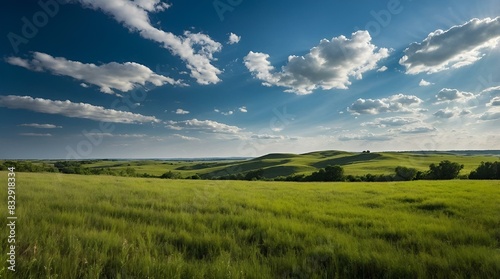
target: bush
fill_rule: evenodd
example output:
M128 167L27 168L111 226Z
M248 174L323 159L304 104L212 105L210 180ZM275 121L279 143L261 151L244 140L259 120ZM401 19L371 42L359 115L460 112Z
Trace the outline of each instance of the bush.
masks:
M442 180L458 178L457 177L461 169L463 169L464 165L461 165L455 162L451 162L448 160L443 160L445 161L441 161L438 165L432 164L428 167L430 168L429 173L429 178L431 179Z
M395 168L396 175L394 179L398 181L410 181L415 179L417 175L417 170L413 168L409 168L401 166L399 166Z
M160 177L160 178L165 179L180 179L181 177L179 173L175 173L171 171L167 171L169 172L163 173Z
M480 166L469 174L469 179L500 179L500 162L494 161L496 162L481 162Z

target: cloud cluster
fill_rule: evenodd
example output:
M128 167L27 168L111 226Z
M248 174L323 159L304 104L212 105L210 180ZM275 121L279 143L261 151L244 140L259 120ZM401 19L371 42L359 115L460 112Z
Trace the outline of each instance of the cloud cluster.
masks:
M303 56L298 56L292 55L288 57L287 64L283 66L279 72L275 72L269 60L269 55L264 53L250 51L244 58L244 63L248 70L258 79L262 81L264 86L279 86L287 88L285 92L293 92L297 94L309 94L319 88L324 90L337 89L347 89L351 82L351 78L361 79L364 73L377 68L377 64L380 60L389 56L389 50L385 48L379 48L371 43L371 37L367 31L358 31L353 33L350 40L344 36L335 37L330 40L325 39L321 40L318 46L312 48L309 53Z
M475 94L468 92L463 92L456 89L455 89L444 88L440 90L436 96L436 100L439 102L449 102L453 101L460 102L464 103L471 99L475 97Z
M89 64L68 60L62 57L54 57L44 53L34 52L31 60L14 57L10 57L6 59L8 63L34 71L47 71L56 75L68 76L80 81L83 87L88 87L87 83L97 85L102 93L114 94L114 89L124 92L132 90L138 85L143 85L150 83L156 86L161 86L165 84L182 85L182 81L177 81L171 78L156 74L147 67L133 62L127 62L122 64L114 62L101 65Z
M441 109L432 114L435 116L435 117L447 119L452 117L455 116L455 112L453 110L447 109Z
M349 112L354 115L365 114L378 114L388 112L413 112L417 111L417 107L423 102L421 99L416 96L412 95L397 94L387 98L377 99L363 99L361 98L355 101L348 109Z
M164 11L170 6L158 0L141 0L137 1L121 0L77 0L84 6L95 10L99 10L111 16L118 22L122 24L131 31L136 32L142 37L159 43L173 54L179 57L186 63L186 67L191 71L190 76L194 78L200 84L212 84L220 82L218 75L222 72L211 63L214 59L213 54L221 50L222 45L211 38L207 35L200 33L192 33L186 30L181 37L169 32L157 28L152 25L149 18L149 13Z
M198 130L204 132L216 133L229 134L236 134L242 131L242 129L238 127L225 124L210 120L206 120L190 119L192 120L178 121L167 121L166 123L168 128L175 130L182 130L187 129Z
M97 121L119 123L125 123L129 124L134 123L159 122L161 121L152 116L146 116L129 112L113 110L85 103L74 103L68 100L64 101L44 99L42 98L34 98L30 96L20 96L12 95L4 96L0 95L0 107L6 107L12 109L24 109L42 113L63 115L67 117L88 119Z
M485 50L494 48L497 44L500 38L500 16L493 19L489 18L481 19L476 18L469 21L462 25L455 26L445 31L439 29L431 33L420 43L412 43L404 52L405 55L400 59L399 63L406 67L406 74L430 73L434 73L449 69L459 68L468 65L472 64L482 58Z

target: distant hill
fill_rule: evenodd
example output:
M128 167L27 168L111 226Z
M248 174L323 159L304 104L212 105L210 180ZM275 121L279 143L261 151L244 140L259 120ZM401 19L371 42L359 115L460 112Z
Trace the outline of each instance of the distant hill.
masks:
M248 159L235 158L231 160L225 159L198 160L190 159L149 160L101 161L86 165L86 167L101 168L124 169L128 167L134 167L137 173L146 173L154 175L160 175L166 171L178 172L184 177L197 174L205 178L225 176L240 173L244 174L251 171L262 169L265 177L272 178L294 174L308 174L330 165L339 165L343 167L346 175L383 174L391 174L397 166L412 167L422 171L428 170L430 163L438 163L443 160L448 160L465 165L461 174L467 174L474 169L483 161L500 161L500 151L496 150L476 151L416 151L394 152L373 152L369 153L326 150L301 154L275 153L268 154L260 157Z

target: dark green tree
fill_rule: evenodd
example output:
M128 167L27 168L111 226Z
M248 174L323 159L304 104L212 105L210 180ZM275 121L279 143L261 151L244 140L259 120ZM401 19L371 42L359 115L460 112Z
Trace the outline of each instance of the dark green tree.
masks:
M500 179L500 162L494 161L496 162L481 162L480 166L469 174L469 179Z
M395 170L396 173L395 180L410 181L415 179L418 171L416 169L412 168L405 167L401 166L397 166Z
M434 164L434 163L429 166L429 178L432 179L442 180L458 178L457 177L460 171L465 166L458 163L449 161L450 160L443 160L445 161L441 161L438 165Z

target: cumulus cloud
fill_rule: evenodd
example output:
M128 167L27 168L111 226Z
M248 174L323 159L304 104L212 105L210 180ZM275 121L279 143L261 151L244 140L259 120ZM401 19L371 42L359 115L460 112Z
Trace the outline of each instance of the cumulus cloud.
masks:
M50 137L53 135L49 133L44 134L38 133L20 133L19 135L23 136L38 137Z
M171 129L178 130L190 129L195 130L214 133L233 134L239 133L242 129L238 127L225 124L210 120L206 120L190 119L192 120L178 121L166 121L167 126L166 127Z
M101 65L87 64L76 61L72 61L62 57L53 57L47 54L38 52L34 52L31 60L27 60L16 57L10 57L5 60L10 64L20 66L33 71L46 71L56 75L69 76L77 80L87 82L79 84L84 87L88 87L87 83L97 85L102 93L114 94L113 89L125 92L132 90L138 85L145 85L147 82L156 86L161 86L165 84L182 85L182 81L177 81L171 78L156 74L148 68L140 64L128 62L122 64L114 62ZM23 64L18 62L23 60Z
M179 109L176 110L175 113L176 114L180 115L189 114L190 112L179 108Z
M386 118L378 118L376 119L372 122L367 122L360 124L363 126L373 126L381 128L390 127L402 126L407 125L414 123L420 122L420 120L416 118L408 117L388 117Z
M161 121L152 116L146 116L129 112L119 111L85 103L75 103L68 100L64 101L44 99L42 98L34 98L30 96L20 96L12 95L4 96L0 95L0 107L6 107L12 109L24 109L42 113L62 115L67 117L88 119L97 121L119 123L125 123L129 124L134 123L159 122Z
M421 79L420 83L419 81L419 86L423 87L432 85L433 83L427 81L423 79Z
M462 25L455 26L445 31L439 29L431 33L420 43L412 43L404 52L405 55L400 59L399 63L406 67L406 74L431 73L435 73L452 68L458 68L472 64L482 58L485 50L494 48L497 44L500 38L500 16L493 19L489 18L481 19L476 18L469 21Z
M180 36L164 31L153 26L150 21L149 17L149 13L164 11L169 5L159 0L142 0L138 1L120 0L77 0L85 7L102 11L112 17L131 31L136 32L142 37L159 43L173 54L181 58L186 64L187 69L190 70L190 76L195 79L200 84L214 84L220 81L218 76L222 71L211 64L214 59L213 54L220 51L222 47L220 43L215 41L206 34L198 33L193 33L186 31Z
M417 106L424 102L419 98L413 95L396 94L387 98L377 99L363 99L361 98L354 102L348 109L350 113L355 115L364 114L378 114L386 112L414 112Z
M297 94L309 94L319 88L324 90L337 89L347 89L351 82L351 78L360 79L364 73L377 67L377 62L389 56L389 50L385 48L379 48L371 43L371 37L367 31L358 31L353 33L350 40L344 36L335 37L330 40L325 39L321 40L318 46L312 48L309 53L303 56L298 56L292 55L288 57L287 64L283 66L279 72L274 71L274 68L269 61L269 55L264 53L250 51L244 58L244 63L248 70L258 79L262 81L264 86L278 86L287 88L285 92L293 92Z
M464 92L455 89L444 88L440 90L436 96L436 100L439 102L449 102L454 101L461 102L465 102L475 97L474 93Z
M241 36L239 36L231 32L229 36L228 43L229 44L234 44L238 43L241 39Z
M47 129L62 128L62 126L59 126L51 124L43 124L32 123L28 124L21 124L17 126L28 127L44 129Z
M247 113L248 111L246 107L245 106L241 106L243 107L238 108L239 111L243 113Z
M445 109L441 109L439 110L433 114L435 117L447 119L452 117L456 114L455 113L453 110Z

